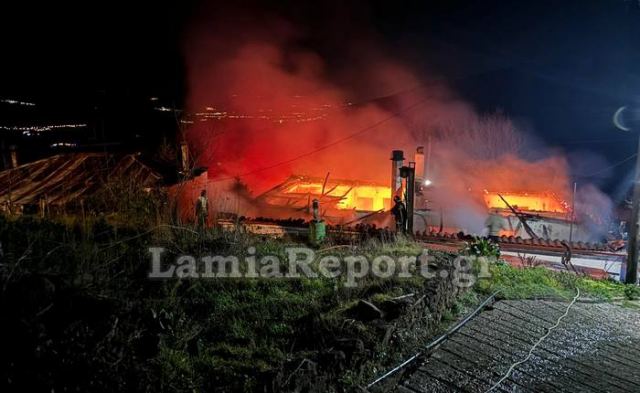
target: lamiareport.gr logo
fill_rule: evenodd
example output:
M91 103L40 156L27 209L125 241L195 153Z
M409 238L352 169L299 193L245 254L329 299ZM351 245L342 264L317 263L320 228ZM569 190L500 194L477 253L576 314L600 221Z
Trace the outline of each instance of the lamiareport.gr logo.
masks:
M436 258L425 249L420 255L408 255L400 256L380 255L370 258L363 255L332 255L318 254L313 249L302 247L290 247L285 249L286 258L276 255L266 255L256 256L256 247L249 247L242 257L231 255L207 255L198 257L191 255L179 255L172 261L167 261L165 248L152 246L149 250L151 257L151 270L147 276L152 279L207 279L262 278L266 279L307 278L326 278L337 279L346 287L358 287L358 281L366 277L389 278L409 278L419 275L427 279L439 278L450 279L453 284L462 287L472 286L477 279L489 277L490 258L459 256L454 259L452 264L437 263Z

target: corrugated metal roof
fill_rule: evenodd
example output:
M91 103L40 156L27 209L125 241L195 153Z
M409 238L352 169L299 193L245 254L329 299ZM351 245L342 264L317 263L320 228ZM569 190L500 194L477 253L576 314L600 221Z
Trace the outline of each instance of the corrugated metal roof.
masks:
M117 178L134 182L142 187L149 187L158 183L162 177L137 159L136 155L132 154L119 157L105 153L74 153L58 155L40 160L11 169L0 172L0 204L9 203L13 205L24 205L35 204L44 197L49 205L63 205L93 193L110 180Z

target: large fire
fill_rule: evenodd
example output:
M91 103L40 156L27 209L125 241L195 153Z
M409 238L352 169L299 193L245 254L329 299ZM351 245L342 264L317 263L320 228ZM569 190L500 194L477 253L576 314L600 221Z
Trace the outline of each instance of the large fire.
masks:
M375 185L339 184L330 188L324 195L339 198L335 206L340 209L353 209L365 211L377 211L382 209L387 210L390 208L390 187L381 186ZM322 192L323 184L316 182L303 182L293 185L284 192L290 194L314 195L321 196Z
M488 209L498 208L499 209L506 209L508 208L504 202L500 197L501 196L513 207L518 210L530 212L545 212L566 214L570 211L567 203L557 197L554 193L548 192L523 192L519 193L507 192L503 193L486 191L484 195L484 201Z
M343 218L353 211L376 211L390 208L390 151L397 149L405 150L409 162L417 145L429 146L424 175L432 182L415 208L437 213L446 224L479 233L483 230L488 208L507 208L496 192L479 195L479 190L524 190L528 192L502 194L509 203L520 210L559 216L571 211L561 198L568 198L570 185L567 161L561 154L535 145L536 159L522 155L529 150L526 135L504 114L479 114L459 96L427 75L414 75L411 66L366 35L340 33L330 49L309 44L320 40L293 20L264 17L261 10L230 7L203 13L189 33L184 47L189 82L184 115L185 133L197 165L207 167L210 181L220 188L236 179L243 185L238 197L232 194L220 199L220 209L244 215L307 216L312 199L319 199L322 207ZM576 210L608 211L607 198L596 190L591 192L586 189L576 194ZM357 181L332 181L334 176L340 179L367 179L376 183ZM321 32L335 32L332 18ZM328 185L323 179L327 172L332 174ZM292 174L304 174L314 176L301 178ZM360 37L352 41L344 37Z
M318 199L324 206L344 210L370 211L389 210L391 203L391 194L390 187L374 183L349 180L331 180L325 181L319 178L300 176L292 176L282 184L272 189L260 197L268 203L274 205L296 207L302 207L308 204L312 199Z
M391 191L389 186L356 180L329 180L325 182L322 178L301 176L292 176L286 181L263 195L270 202L277 205L294 205L298 202L304 205L313 199L319 199L332 207L344 210L371 211L389 210L391 206ZM487 209L508 209L501 196L516 210L527 212L538 212L566 214L570 211L568 204L552 192L495 192L485 191L483 197Z

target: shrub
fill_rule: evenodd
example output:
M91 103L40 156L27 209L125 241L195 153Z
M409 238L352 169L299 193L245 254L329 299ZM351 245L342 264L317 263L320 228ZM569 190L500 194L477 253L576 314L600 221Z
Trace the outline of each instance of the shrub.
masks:
M636 285L626 285L624 289L624 293L625 297L629 300L636 300L640 298L640 287Z
M499 245L485 238L476 238L471 242L466 242L461 250L461 254L469 256L486 257L490 257L499 258L500 254L500 250Z

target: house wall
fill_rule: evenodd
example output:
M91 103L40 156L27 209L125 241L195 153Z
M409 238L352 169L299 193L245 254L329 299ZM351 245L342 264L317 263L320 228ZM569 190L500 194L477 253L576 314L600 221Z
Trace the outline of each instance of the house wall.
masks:
M212 225L219 217L238 216L254 217L260 214L253 199L241 189L237 189L236 180L226 180L222 181L209 179L208 172L204 171L201 175L168 187L169 202L174 220L180 223L194 223L196 202L202 190L207 190L209 216L207 224Z

